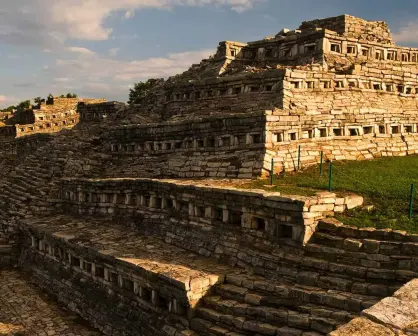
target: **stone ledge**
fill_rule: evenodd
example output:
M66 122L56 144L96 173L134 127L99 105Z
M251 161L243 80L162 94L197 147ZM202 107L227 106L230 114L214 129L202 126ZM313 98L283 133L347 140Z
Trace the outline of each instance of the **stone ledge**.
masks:
M397 291L393 296L384 299L370 308L363 311L363 317L357 318L328 335L331 336L397 336L418 335L418 278L410 282Z

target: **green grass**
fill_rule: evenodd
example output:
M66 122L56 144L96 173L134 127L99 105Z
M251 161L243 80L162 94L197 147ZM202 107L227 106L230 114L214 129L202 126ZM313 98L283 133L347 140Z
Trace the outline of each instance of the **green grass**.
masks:
M390 228L407 231L413 233L418 233L418 197L413 207L414 215L412 219L408 219L410 190L411 184L415 184L418 190L418 156L408 156L406 157L394 157L366 161L334 162L333 167L333 185L332 190L338 194L353 193L361 195L365 198L365 205L374 205L374 210L357 209L350 211L343 215L335 216L346 224L361 227ZM319 190L328 190L328 183L329 163L324 164L323 176L319 177L319 167L314 167L295 173L290 173L283 176L276 176L273 183L278 186L269 190L282 192L284 194L312 195ZM269 184L269 180L259 180L243 186L247 188L263 188L264 185Z

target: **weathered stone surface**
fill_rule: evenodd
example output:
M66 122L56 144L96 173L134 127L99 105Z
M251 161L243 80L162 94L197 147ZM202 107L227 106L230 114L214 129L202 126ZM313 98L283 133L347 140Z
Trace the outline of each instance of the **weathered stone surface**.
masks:
M38 288L31 283L16 271L10 271L0 270L0 335L16 335L51 336L55 335L66 336L73 336L77 335L90 336L98 336L103 334L86 325L78 323L76 315L61 307Z
M395 293L393 297L389 297L384 299L377 304L363 312L365 316L384 325L392 327L396 329L403 330L405 331L411 328L414 328L418 322L418 280L413 280Z
M67 307L109 335L177 336L182 335L250 335L313 336L324 335L365 311L364 316L341 328L337 335L399 335L417 330L415 285L409 285L390 298L382 300L418 275L417 236L391 230L359 229L326 218L364 203L360 196L341 197L325 192L310 197L292 196L258 190L243 190L246 182L230 180L255 178L318 164L322 154L326 161L359 160L418 154L417 109L417 49L395 46L386 23L366 21L345 15L340 17L304 22L298 30L285 31L273 38L247 43L225 41L220 44L215 56L168 80L158 80L140 104L128 107L116 102L78 106L81 122L74 128L50 136L38 135L4 142L0 149L4 156L0 162L0 265L9 267L16 263L20 253L20 266L31 272L31 279ZM5 140L16 135L10 127L2 127L0 137ZM39 120L38 126L54 129L61 125L48 125L50 120ZM55 119L73 118L75 110L68 114ZM49 108L42 105L37 118ZM46 336L41 322L39 335Z
M396 332L391 329L384 326L371 321L365 318L357 318L347 324L341 327L336 331L329 334L329 336L400 336L405 334Z

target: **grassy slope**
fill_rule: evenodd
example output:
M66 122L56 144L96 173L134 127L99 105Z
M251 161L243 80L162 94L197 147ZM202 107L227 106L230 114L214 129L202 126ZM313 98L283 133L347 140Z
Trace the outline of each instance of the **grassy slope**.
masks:
M391 228L405 230L418 234L418 198L414 205L414 218L410 221L408 217L410 186L414 182L418 190L418 156L408 156L406 157L394 157L379 159L371 161L345 162L334 162L333 177L333 191L339 193L352 192L364 196L367 204L374 205L376 209L372 211L362 210L351 211L344 215L336 217L346 224L362 227ZM319 176L319 167L313 167L300 172L274 178L274 184L278 186L273 190L280 191L284 194L292 194L311 195L318 190L326 190L328 186L328 176L329 164L324 164L323 178ZM255 181L246 187L259 188L270 182L264 181Z

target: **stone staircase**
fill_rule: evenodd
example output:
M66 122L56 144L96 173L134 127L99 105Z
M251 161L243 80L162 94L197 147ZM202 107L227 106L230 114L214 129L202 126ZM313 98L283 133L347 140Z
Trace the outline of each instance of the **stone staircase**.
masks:
M192 326L204 335L208 323L245 335L254 335L254 333L261 335L325 335L358 315L362 310L371 306L378 302L381 298L374 296L357 294L346 291L332 289L320 288L313 282L309 285L305 283L308 278L307 274L302 278L302 271L293 284L288 283L288 281L273 281L258 277L226 277L225 283L217 286L210 296L205 297L196 311L197 321L192 322Z
M374 305L384 298L391 295L404 284L418 275L410 270L399 270L399 265L392 262L382 253L367 253L358 247L357 241L351 237L340 236L331 230L327 230L325 225L320 225L312 241L305 248L287 247L275 254L280 254L280 261L276 272L267 273L263 276L251 275L244 277L226 276L225 283L216 286L211 294L202 299L196 311L196 315L191 324L193 329L204 335L262 335L303 336L326 335L356 317L364 310Z
M183 335L219 335L236 336L243 335L314 336L325 335L359 315L361 311L374 305L383 298L391 295L405 283L418 276L416 272L407 267L402 268L404 258L394 244L393 249L377 252L373 250L373 241L368 245L349 236L340 235L325 225L319 225L310 243L304 247L288 245L280 245L267 252L255 244L249 248L252 255L272 255L271 263L255 267L244 276L226 275L224 282L215 286L210 294L201 299L190 322L190 330ZM100 176L103 172L116 174L123 169L129 169L129 163L123 166L108 167L102 170L106 154L92 154L92 143L75 136L67 137L53 139L54 145L39 148L35 154L30 155L10 173L9 178L1 180L0 209L0 226L10 226L10 221L38 214L47 214L56 210L48 200L58 189L58 180L64 176ZM13 249L15 240L0 236L0 257ZM153 157L146 163L153 163Z
M0 196L0 227L3 227L2 232L7 232L7 237L3 237L7 243L16 247L17 241L16 235L17 229L15 222L22 218L36 214L46 214L54 210L54 206L47 200L54 195L58 189L57 183L61 177L66 175L73 176L81 175L83 172L83 164L91 155L86 155L92 148L91 142L78 136L71 135L57 137L50 142L48 146L44 146L39 148L32 154L27 155L23 161L19 164L9 173L8 178L1 179L0 184L1 191ZM90 168L89 172L93 174L92 171L101 171L98 167L103 162L98 159L96 166L88 162Z

